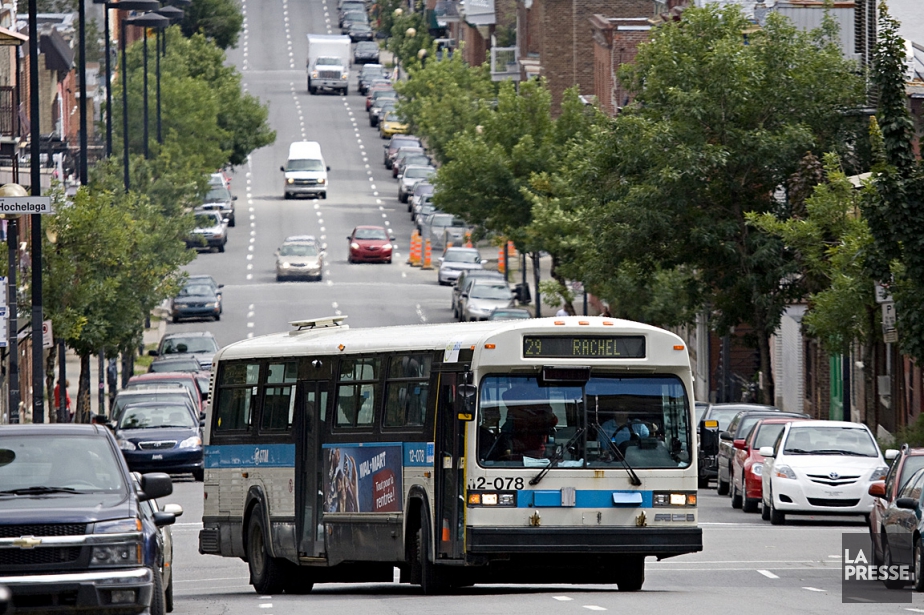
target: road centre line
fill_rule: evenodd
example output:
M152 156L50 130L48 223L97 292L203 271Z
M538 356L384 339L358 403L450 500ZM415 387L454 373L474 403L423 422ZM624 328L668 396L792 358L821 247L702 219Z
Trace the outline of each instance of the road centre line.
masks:
M779 579L779 576L776 575L768 570L766 570L758 569L757 572L762 575L770 579Z
M554 599L558 601L571 601L574 599L573 598L566 596L553 596L553 600Z
M804 589L808 591L816 592L827 593L827 590L822 589L813 587L802 587L802 589Z

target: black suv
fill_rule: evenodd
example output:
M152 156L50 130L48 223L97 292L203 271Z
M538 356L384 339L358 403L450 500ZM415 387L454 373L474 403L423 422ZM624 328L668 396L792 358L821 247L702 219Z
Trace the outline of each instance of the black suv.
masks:
M165 600L158 528L176 522L174 513L154 512L154 524L144 523L141 502L173 493L171 480L165 473L142 474L137 488L113 436L104 425L57 424L53 425L16 425L0 427L0 584L10 588L16 614L77 611L104 614L165 613Z

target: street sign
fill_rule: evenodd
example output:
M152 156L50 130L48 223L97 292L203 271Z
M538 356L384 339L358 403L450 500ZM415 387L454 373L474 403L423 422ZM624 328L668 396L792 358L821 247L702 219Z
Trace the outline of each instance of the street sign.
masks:
M8 308L5 306L0 306L0 348L8 348Z
M43 337L43 349L50 349L54 347L54 342L52 328L52 321L48 320L43 321L42 327Z
M882 283L876 281L875 286L875 290L876 302L880 304L890 303L893 302L892 294L890 289Z
M0 197L0 214L47 214L54 213L51 207L51 202L50 197L40 197Z
M0 276L0 306L7 306L7 301L8 279L6 276Z
M898 339L896 327L896 312L894 302L887 302L881 304L882 312L882 329L885 343L896 343Z

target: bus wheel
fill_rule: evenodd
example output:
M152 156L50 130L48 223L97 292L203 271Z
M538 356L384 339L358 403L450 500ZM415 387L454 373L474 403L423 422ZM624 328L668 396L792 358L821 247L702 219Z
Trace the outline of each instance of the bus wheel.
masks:
M267 553L266 542L267 535L264 526L262 506L258 504L253 508L248 528L247 553L251 584L259 594L280 594L284 588L286 577L285 570L282 562Z
M416 554L418 559L417 564L419 572L420 584L425 595L432 595L444 592L448 587L439 569L430 560L429 556L432 537L429 520L425 516L425 508L422 508L420 526L417 536Z
M307 594L312 591L314 582L310 571L296 566L291 566L286 575L285 585L284 589L286 594L300 595Z
M616 574L616 584L621 592L638 591L641 589L645 579L645 565L643 556L626 557L622 562Z

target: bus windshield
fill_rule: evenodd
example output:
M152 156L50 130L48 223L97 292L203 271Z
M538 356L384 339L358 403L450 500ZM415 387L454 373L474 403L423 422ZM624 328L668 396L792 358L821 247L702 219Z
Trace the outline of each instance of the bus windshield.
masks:
M584 385L562 383L544 384L534 375L490 375L483 378L480 390L480 411L478 453L480 465L490 467L542 467L552 464L557 468L621 467L624 459L634 468L685 468L691 464L689 417L686 394L682 381L674 375L637 376L595 375Z

